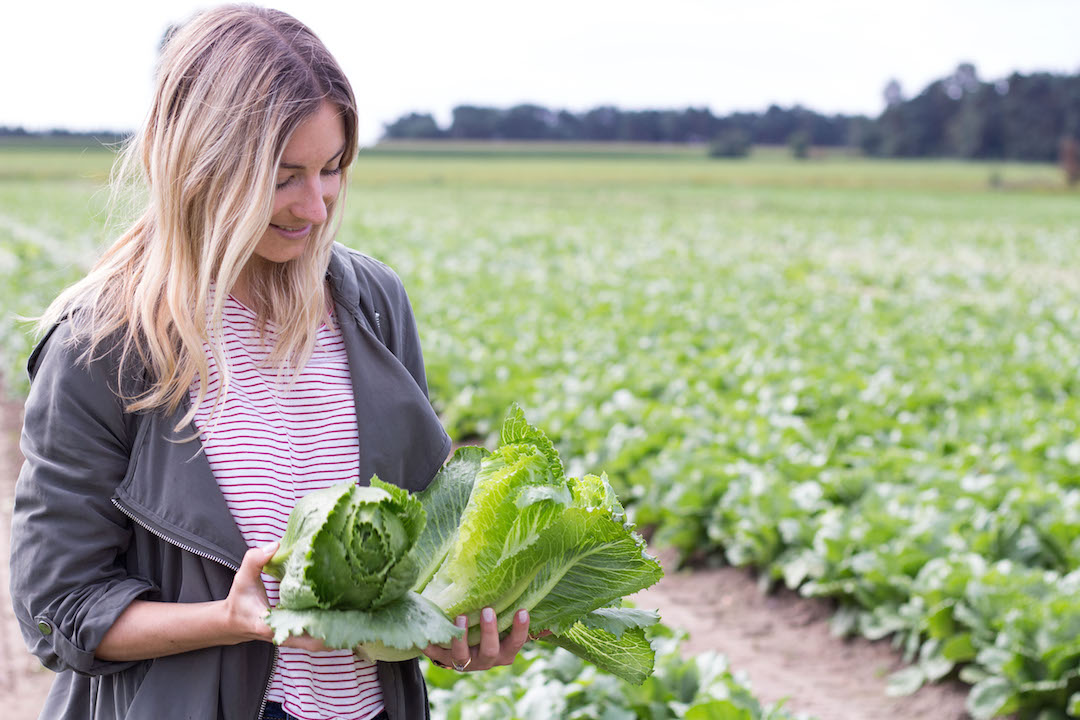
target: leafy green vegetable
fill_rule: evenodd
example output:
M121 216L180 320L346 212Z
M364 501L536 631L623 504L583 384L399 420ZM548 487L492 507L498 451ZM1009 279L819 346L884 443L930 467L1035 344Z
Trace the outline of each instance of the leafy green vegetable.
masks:
M480 611L487 606L496 610L499 631L508 630L518 609L529 610L531 632L551 630L549 640L626 679L640 683L652 672L653 652L643 630L659 621L655 613L618 607L622 597L654 584L663 574L658 562L646 553L644 540L636 534L606 477L566 478L557 452L545 435L527 422L516 404L508 414L496 452L463 447L425 490L415 496L373 478L370 489L344 484L313 493L296 504L280 549L266 569L281 580L281 601L268 617L277 641L304 632L323 639L329 646L357 648L373 659L396 660L418 655L429 643L448 645L456 630L446 618L468 616L470 644L478 643Z
M281 580L279 605L269 614L268 622L275 632L275 642L283 642L289 635L307 633L322 638L329 646L349 648L369 642L382 659L416 656L414 649L435 642L448 642L459 633L439 609L410 591L420 570L413 549L426 519L421 503L404 490L373 477L369 488L346 482L308 494L296 503L278 551L264 568L267 573Z
M744 680L733 674L724 657L711 651L684 660L679 647L686 634L675 634L662 624L649 627L648 641L656 647L655 672L641 684L628 682L597 669L563 649L540 644L524 649L511 666L495 668L482 674L462 674L425 663L433 720L457 720L476 717L491 720L585 719L612 720L675 720L679 718L736 718L740 720L809 720L804 716L785 712L779 703L767 708L757 700Z
M449 523L432 524L421 541L424 546L447 547L443 561L421 594L444 609L450 617L465 614L469 619L471 643L479 640L479 612L486 606L497 611L499 630L508 630L518 609L530 610L530 631L552 630L550 641L560 643L612 672L639 682L652 670L652 652L640 629L656 622L657 616L610 609L623 597L654 584L663 574L658 562L646 553L643 539L635 533L606 477L566 478L557 453L543 433L527 423L520 407L513 405L502 427L500 447L491 455L459 454L443 472L451 483L461 482L460 466L476 467L472 492L456 527ZM442 496L442 477L436 477L433 487L420 495L430 515L440 512L429 503ZM605 607L598 616L589 613ZM637 632L623 632L630 626Z

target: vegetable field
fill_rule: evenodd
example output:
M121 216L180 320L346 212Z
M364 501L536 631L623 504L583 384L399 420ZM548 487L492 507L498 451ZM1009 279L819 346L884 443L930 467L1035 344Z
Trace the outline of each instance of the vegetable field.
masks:
M759 567L769 581L842 602L833 622L837 632L892 638L912 664L890 679L897 694L956 673L972 686L967 708L976 719L1016 712L1043 720L1080 716L1080 225L1080 197L1063 189L1054 167L819 159L801 163L766 154L741 162L713 162L684 153L600 156L518 152L511 154L364 153L357 163L339 239L389 263L403 277L419 317L432 396L454 438L491 443L508 406L516 400L556 444L571 476L605 470L638 525L654 528L653 545L677 547L688 559ZM32 315L83 271L101 237L109 153L4 151L0 168L0 301L6 311ZM6 313L0 325L0 360L6 389L18 396L29 338ZM570 661L557 658L514 670L537 683Z

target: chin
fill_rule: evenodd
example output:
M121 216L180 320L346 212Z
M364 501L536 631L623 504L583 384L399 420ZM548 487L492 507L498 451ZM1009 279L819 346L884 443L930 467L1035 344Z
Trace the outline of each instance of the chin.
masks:
M293 251L286 251L271 253L261 253L257 250L255 254L265 261L276 264L282 264L296 260L302 256L306 248L300 248L299 250Z
M282 241L278 238L263 238L256 246L254 254L265 261L277 264L281 264L300 258L313 243L314 231L301 240Z

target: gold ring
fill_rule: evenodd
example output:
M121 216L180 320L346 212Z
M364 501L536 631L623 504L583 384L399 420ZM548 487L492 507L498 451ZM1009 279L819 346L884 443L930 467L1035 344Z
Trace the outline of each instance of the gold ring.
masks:
M452 666L455 671L460 672L464 672L468 668L471 663L471 656L463 665L459 664L456 660L452 660Z

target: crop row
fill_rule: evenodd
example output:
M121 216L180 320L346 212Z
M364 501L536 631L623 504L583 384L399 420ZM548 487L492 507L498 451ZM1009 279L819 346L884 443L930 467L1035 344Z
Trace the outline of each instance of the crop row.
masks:
M655 542L739 565L752 565L808 595L830 595L846 602L835 628L876 638L891 635L915 664L892 679L895 693L956 672L974 685L968 708L978 718L1011 711L1075 712L1080 608L1074 588L1080 561L1080 386L1076 370L1080 335L1073 268L1080 238L1061 197L953 196L822 191L706 192L689 187L648 197L609 189L586 198L551 188L534 199L495 190L454 199L432 194L419 217L379 193L346 239L385 257L406 276L420 312L433 395L454 435L487 435L505 407L517 399L558 442L572 473L606 470L632 502L638 523L656 526Z
M745 680L732 672L723 656L711 651L684 660L679 648L683 637L659 625L651 640L657 652L654 674L639 687L605 673L567 652L541 642L523 651L511 666L493 669L479 674L464 674L424 663L434 720L596 720L798 720L779 705L763 706L753 694Z

